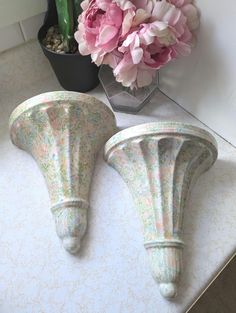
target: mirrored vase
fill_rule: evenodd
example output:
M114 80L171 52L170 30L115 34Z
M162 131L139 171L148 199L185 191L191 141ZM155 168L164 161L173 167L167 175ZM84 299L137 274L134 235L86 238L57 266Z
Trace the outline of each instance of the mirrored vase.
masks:
M76 253L79 249L81 240L85 233L87 224L87 213L89 206L89 192L96 156L98 152L106 141L116 132L116 124L114 116L112 112L106 105L95 98L87 95L73 92L57 91L42 94L27 100L18 106L13 112L10 118L10 132L12 142L18 147L26 151L32 155L38 164L43 174L46 181L51 202L51 210L55 221L57 234L61 238L64 248L72 253Z
M126 129L114 135L105 145L105 159L113 168L117 170L127 184L131 192L143 225L144 245L147 251L151 269L154 277L159 284L161 294L167 298L173 298L177 293L177 287L182 269L182 253L184 244L182 238L183 226L183 217L186 201L194 184L199 176L213 165L217 157L217 145L215 139L206 131L194 126L170 122L144 124Z

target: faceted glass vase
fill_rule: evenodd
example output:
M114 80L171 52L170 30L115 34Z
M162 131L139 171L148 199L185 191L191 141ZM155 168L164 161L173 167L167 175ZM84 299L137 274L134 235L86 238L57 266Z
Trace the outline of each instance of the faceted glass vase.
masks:
M99 78L108 99L114 111L119 111L129 113L136 113L140 111L150 99L154 93L158 88L158 71L154 80L149 86L137 89L132 90L129 88L125 87L120 83L116 81L111 68L106 65L102 65L99 71Z

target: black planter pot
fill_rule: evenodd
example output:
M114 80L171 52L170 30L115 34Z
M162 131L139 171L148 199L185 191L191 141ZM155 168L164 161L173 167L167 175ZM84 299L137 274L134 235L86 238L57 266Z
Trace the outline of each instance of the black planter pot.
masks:
M71 91L86 92L94 88L99 84L98 73L99 68L95 64L91 62L91 56L83 56L78 53L72 54L60 54L52 51L46 48L43 43L43 40L46 36L47 30L52 26L57 25L57 15L54 0L48 0L48 9L43 26L40 29L38 33L38 39L42 49L45 55L48 59L54 71L59 82L64 89Z

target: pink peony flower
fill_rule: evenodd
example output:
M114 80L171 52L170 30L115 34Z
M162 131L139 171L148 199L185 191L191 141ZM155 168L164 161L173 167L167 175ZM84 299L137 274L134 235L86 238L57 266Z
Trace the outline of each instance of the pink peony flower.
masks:
M104 56L108 53L113 51L117 47L121 35L124 36L130 29L133 16L132 11L128 10L124 13L119 5L109 0L84 0L81 5L84 11L78 19L79 23L78 30L75 34L75 38L79 44L79 50L82 55L91 54L92 59L98 66L102 63Z
M148 51L144 51L142 60L136 64L133 61L133 57L128 53L124 54L124 55L120 62L115 67L113 72L118 82L122 83L123 86L132 88L138 88L149 85L152 81L156 74L156 69L167 63L171 60L170 51L164 50L159 52L158 57L153 57Z
M198 12L191 0L163 0L159 1L153 0L86 0L82 2L83 12L79 18L79 25L75 37L79 44L79 50L82 55L91 54L92 59L97 65L104 64L110 65L117 81L122 83L125 87L136 88L146 86L151 83L153 78L158 70L173 59L182 56L186 56L190 54L192 47L193 30L197 28L199 24Z

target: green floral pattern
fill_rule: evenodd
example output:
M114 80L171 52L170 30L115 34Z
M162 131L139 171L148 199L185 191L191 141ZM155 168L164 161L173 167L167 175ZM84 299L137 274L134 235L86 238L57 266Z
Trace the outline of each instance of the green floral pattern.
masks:
M118 171L129 187L143 224L144 244L147 250L153 275L160 285L160 290L163 296L170 298L176 295L177 284L181 273L182 263L182 253L183 243L181 238L184 207L192 187L198 177L205 171L210 168L217 158L217 144L214 138L206 131L194 126L170 122L152 123L136 126L122 131L113 136L105 145L105 157L108 163Z
M58 91L41 94L26 101L17 107L10 117L10 130L12 142L18 147L28 152L34 157L40 168L45 178L49 193L58 236L63 240L63 245L69 252L74 253L79 249L81 239L85 233L87 222L87 210L89 206L89 191L96 155L106 140L112 136L116 131L116 125L115 118L112 112L106 105L95 98L87 95L72 92Z

